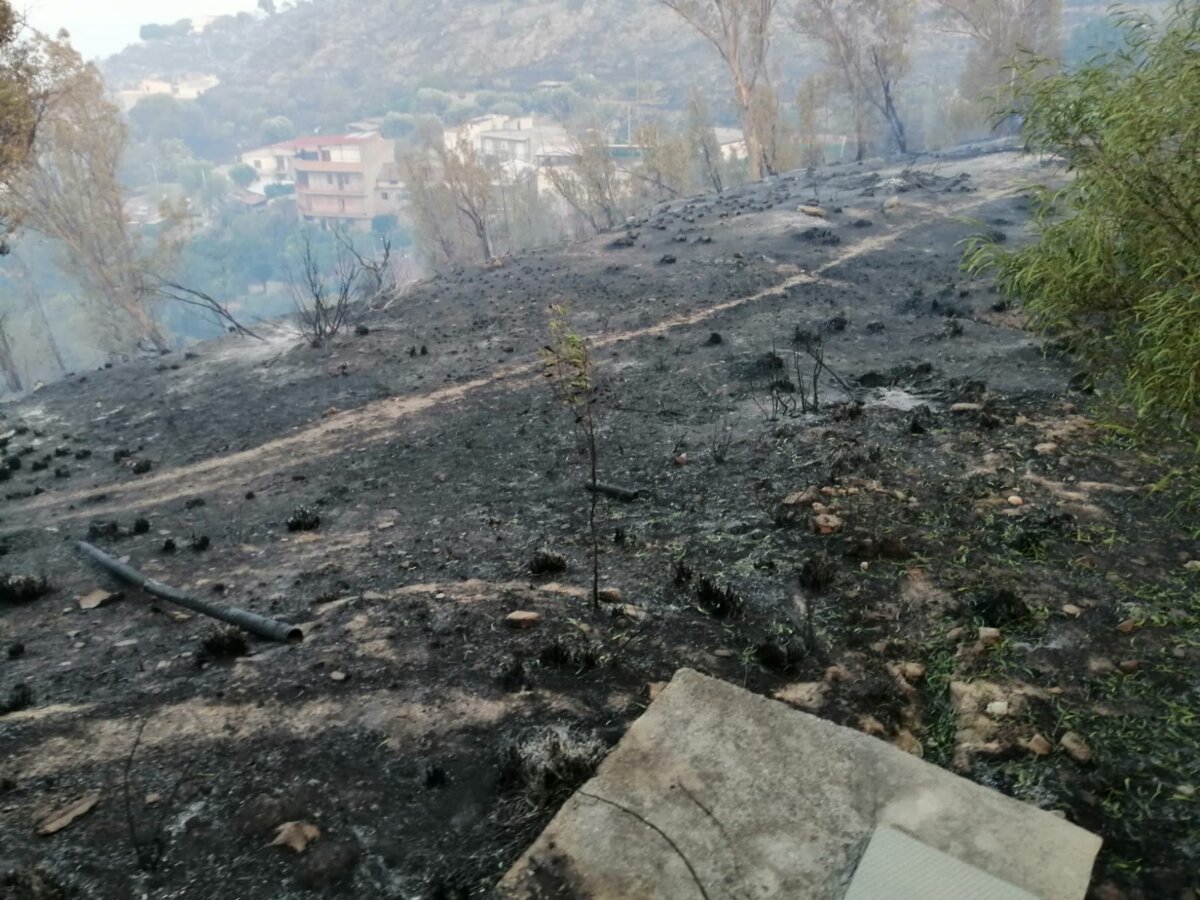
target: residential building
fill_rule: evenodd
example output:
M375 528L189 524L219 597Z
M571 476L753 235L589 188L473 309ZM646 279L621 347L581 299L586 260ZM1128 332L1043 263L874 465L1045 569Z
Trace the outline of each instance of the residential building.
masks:
M407 199L407 189L403 181L401 167L393 162L384 165L376 181L375 190L376 215L400 215L404 209Z
M531 126L527 127L492 130L482 133L479 137L478 151L484 159L501 162L515 160L536 166L555 165L573 157L574 153L569 135L563 127L558 125Z
M294 179L293 163L297 148L296 141L292 140L277 143L245 152L240 155L240 161L254 169L260 182L288 183Z
M489 132L510 129L533 128L533 116L515 117L490 114L473 118L459 125L445 130L443 138L445 149L452 151L464 142L478 152L480 148L480 137Z
M297 209L301 216L324 226L342 226L368 228L375 216L394 213L381 207L384 192L391 201L391 191L378 187L386 166L394 163L394 142L383 138L377 131L342 135L315 135L294 139L295 154L292 160L295 182Z
M119 106L126 112L133 108L140 100L152 95L169 95L177 99L194 100L220 83L215 75L190 75L175 80L155 79L144 79L133 89L118 91L115 96Z
M717 126L714 131L723 158L729 162L748 158L748 151L743 131L738 128Z

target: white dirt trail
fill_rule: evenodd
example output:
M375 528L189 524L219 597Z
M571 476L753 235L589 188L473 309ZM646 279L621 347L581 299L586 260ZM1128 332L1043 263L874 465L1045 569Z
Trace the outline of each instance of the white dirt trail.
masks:
M419 394L389 398L330 416L294 433L239 452L215 456L184 466L172 467L133 481L115 482L82 490L46 493L14 509L15 517L26 516L45 525L48 515L59 521L121 513L146 505L165 503L250 482L255 479L339 453L348 445L385 440L394 435L397 423L436 409L448 407L483 389L500 386L515 390L533 384L541 374L541 362L536 358L500 367L481 377ZM641 328L593 336L592 345L604 348L700 324L728 311L776 296L796 286L824 281L823 274L856 258L884 248L929 223L932 218L959 218L979 207L1013 193L1012 187L976 192L967 199L936 205L905 201L904 210L922 214L888 232L859 240L814 270L798 273L760 291L713 304L686 314L669 317ZM107 494L106 502L89 504L83 509L70 510L66 507L96 494Z

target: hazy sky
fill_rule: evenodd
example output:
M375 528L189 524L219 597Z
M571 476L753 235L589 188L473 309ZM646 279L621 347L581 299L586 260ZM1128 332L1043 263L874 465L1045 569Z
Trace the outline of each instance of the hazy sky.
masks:
M149 22L169 23L185 17L226 14L255 8L255 0L13 0L12 5L18 9L24 8L26 19L31 26L52 34L65 27L72 35L72 44L87 58L109 55L136 41L139 27Z

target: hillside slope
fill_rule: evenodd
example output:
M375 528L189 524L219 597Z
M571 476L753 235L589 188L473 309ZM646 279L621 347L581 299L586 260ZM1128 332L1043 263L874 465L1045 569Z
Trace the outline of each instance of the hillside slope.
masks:
M1027 235L1028 205L1018 185L1041 170L1036 160L1003 154L918 168L837 167L656 208L626 232L428 280L319 350L281 328L267 345L229 338L180 354L77 375L0 409L0 573L33 577L0 583L0 884L25 897L482 897L673 671L686 665L870 733L991 787L1063 813L1105 839L1096 882L1120 882L1130 898L1183 897L1199 867L1200 720L1192 714L1200 664L1197 537L1175 518L1171 465L1094 427L1068 358L1046 354L990 289L961 275L957 243L980 222L1016 242ZM566 302L600 365L600 479L639 490L635 500L600 505L602 609L592 609L585 466L574 424L542 374L548 305ZM203 619L129 591L100 605L79 599L115 587L74 549L82 537L181 590L304 626L300 646L234 641ZM808 375L816 336L826 351L817 412L794 409ZM269 845L282 824L316 824L320 837L300 854ZM98 793L98 803L52 836L37 836L32 824ZM149 873L138 868L132 843L164 853ZM824 218L799 210L819 201Z

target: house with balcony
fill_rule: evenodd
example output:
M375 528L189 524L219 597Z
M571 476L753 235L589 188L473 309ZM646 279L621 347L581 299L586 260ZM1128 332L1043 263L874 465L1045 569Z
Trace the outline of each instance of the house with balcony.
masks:
M393 214L391 191L378 187L386 168L394 163L394 141L383 138L377 131L339 135L313 135L295 139L292 161L298 214L305 219L325 227L369 228L373 219L380 215Z

